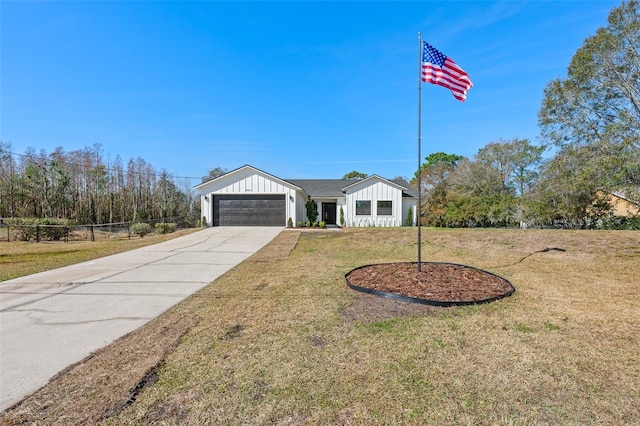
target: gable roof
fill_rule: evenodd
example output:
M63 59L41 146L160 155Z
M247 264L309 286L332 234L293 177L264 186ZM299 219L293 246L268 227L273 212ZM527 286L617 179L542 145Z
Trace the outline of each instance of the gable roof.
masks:
M351 187L357 186L368 181L375 179L390 183L391 184L399 189L403 190L408 189L396 182L391 181L374 174L374 175L369 176L366 178L359 180L356 181L346 186L342 189L344 193L344 191Z
M282 179L249 165L245 165L224 174L215 178L194 186L193 190L199 190L205 186L211 183L216 181L225 179L232 175L248 169L268 177L287 186L294 186L295 189L304 191L302 188L288 181Z
M200 190L213 182L226 179L232 175L248 169L268 177L273 180L284 184L315 198L331 198L344 197L346 189L353 186L372 179L378 179L398 188L402 191L403 197L412 197L417 198L418 194L416 190L404 179L398 178L391 180L383 178L377 175L372 175L364 179L282 179L249 165L245 165L215 178L194 186L193 190Z
M343 197L348 187L354 186L371 179L375 178L388 183L396 187L402 191L404 197L417 198L418 194L416 190L404 179L398 178L391 180L385 179L375 174L364 179L287 179L286 181L303 189L304 192L310 196L317 198L328 197L326 198Z
M310 196L321 198L324 197L344 197L343 188L346 186L359 181L355 179L288 179L287 181L304 189L304 192Z
M405 188L403 192L403 196L406 197L411 197L418 198L418 192L409 182L402 178L393 178L392 182L396 183Z

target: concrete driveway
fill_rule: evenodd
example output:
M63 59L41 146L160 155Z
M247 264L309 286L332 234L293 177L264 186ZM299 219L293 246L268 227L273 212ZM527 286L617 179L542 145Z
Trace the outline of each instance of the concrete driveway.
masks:
M254 253L274 238L283 229L276 227L218 227L206 229L162 243L107 257L0 283L0 411L5 409L46 384L50 378L70 365L83 359L91 353L141 326L203 287Z

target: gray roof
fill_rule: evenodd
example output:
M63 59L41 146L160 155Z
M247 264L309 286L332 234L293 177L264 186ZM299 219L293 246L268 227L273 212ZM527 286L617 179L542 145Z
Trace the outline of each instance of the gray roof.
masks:
M303 189L306 194L316 198L320 198L325 197L329 198L342 197L344 196L343 188L344 188L360 181L356 179L286 179L286 181ZM417 198L418 194L416 190L404 179L392 179L388 180L406 188L403 192L403 196L413 197Z
M342 190L345 187L359 181L355 179L286 179L287 182L300 187L304 190L306 194L317 198L324 197L330 197L332 198L345 196Z
M404 179L400 178L395 178L397 179L392 179L391 181L402 186L406 188L406 189L407 190L403 191L403 196L415 197L417 199L418 195L417 189L410 185L410 183Z

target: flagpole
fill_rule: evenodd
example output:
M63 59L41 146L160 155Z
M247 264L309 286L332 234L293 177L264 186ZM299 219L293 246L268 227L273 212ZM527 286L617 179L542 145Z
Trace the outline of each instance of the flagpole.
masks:
M418 31L418 206L417 210L418 230L418 272L421 272L421 95L422 57L422 46L421 33Z

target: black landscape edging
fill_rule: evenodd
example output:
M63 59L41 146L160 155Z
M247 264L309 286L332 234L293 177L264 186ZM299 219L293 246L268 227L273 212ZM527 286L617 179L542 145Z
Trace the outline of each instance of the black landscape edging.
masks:
M374 264L364 265L353 269L345 275L345 280L348 287L354 290L396 300L433 306L444 307L475 305L489 303L512 295L515 291L515 287L507 279L487 271L465 265L447 262L420 262L424 264L449 265L476 270L498 278L508 284L511 290L501 295L477 301L439 301L412 297L376 290L370 288L358 286L354 284L350 283L348 276L353 272L359 269L382 264ZM417 268L417 262L392 262L383 264L415 264Z

